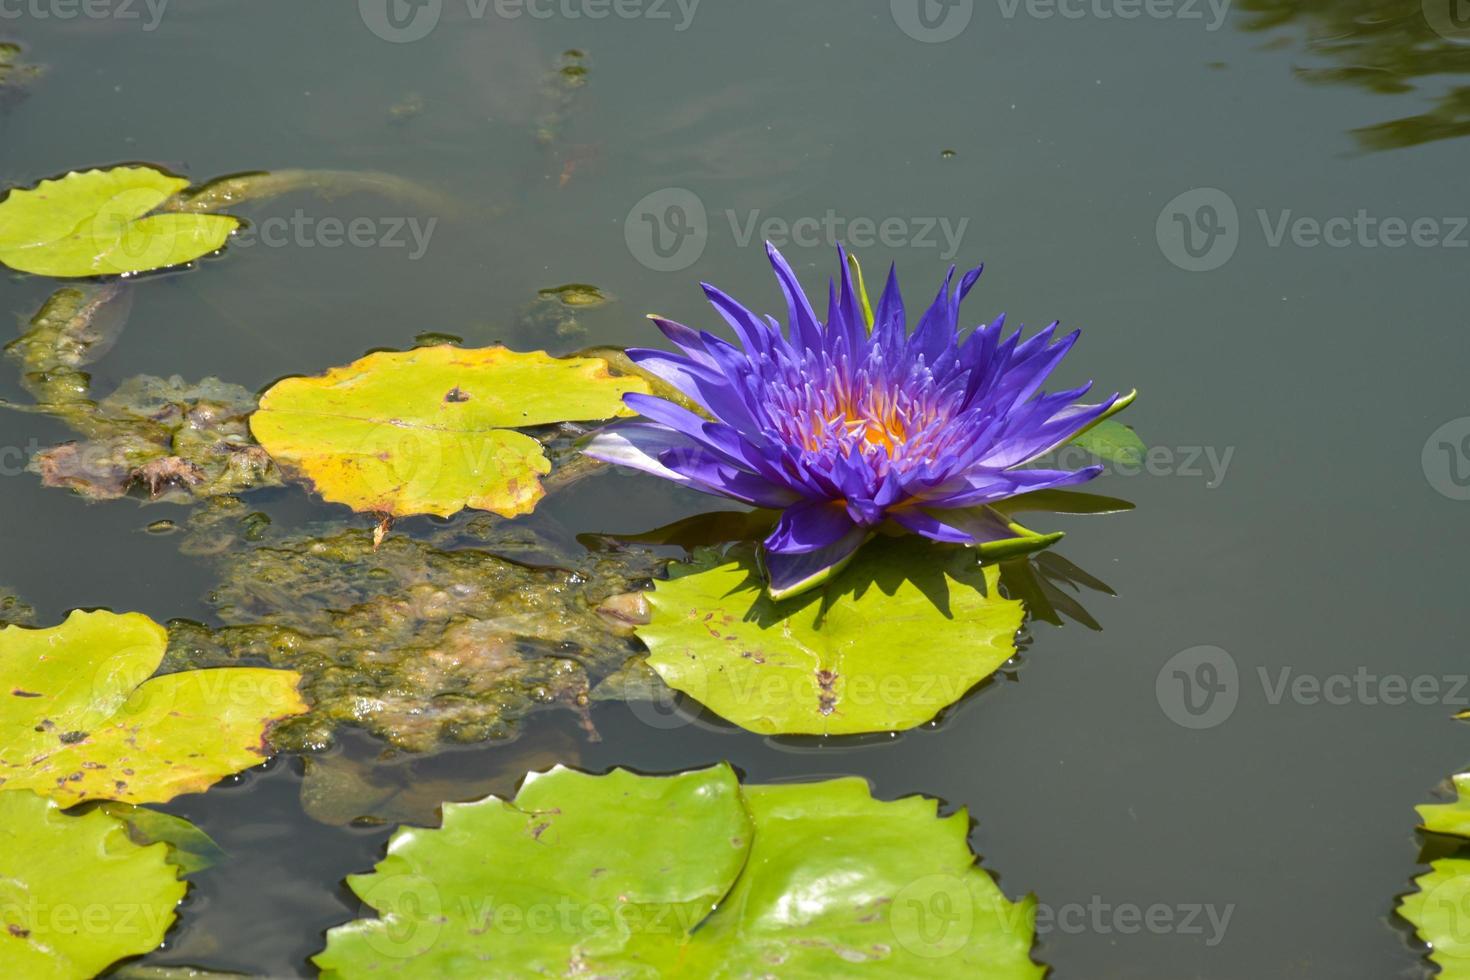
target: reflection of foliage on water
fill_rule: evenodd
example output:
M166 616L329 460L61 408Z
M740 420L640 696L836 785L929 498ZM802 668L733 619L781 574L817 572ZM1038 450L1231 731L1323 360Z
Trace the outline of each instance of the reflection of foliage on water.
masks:
M1307 36L1304 44L1309 52L1337 62L1335 67L1298 68L1297 75L1307 82L1353 84L1381 94L1401 94L1417 91L1421 81L1431 77L1470 74L1470 47L1455 43L1437 33L1428 23L1421 0L1241 0L1239 8L1256 16L1244 24L1245 30L1264 31L1300 25ZM1353 130L1365 149L1380 150L1408 147L1433 141L1470 135L1470 85L1457 85L1439 96L1431 110Z
M260 662L301 671L310 713L277 727L272 739L280 749L299 750L325 746L338 725L359 726L399 747L423 751L439 742L508 737L522 717L544 704L585 708L591 683L619 667L635 650L623 617L598 611L605 601L647 583L658 564L648 553L624 552L569 556L516 527L485 517L438 529L421 539L395 534L374 550L371 532L337 524L284 535L238 500L223 498L199 509L183 544L187 551L214 555L221 581L210 597L223 628L180 622L172 624L169 669Z

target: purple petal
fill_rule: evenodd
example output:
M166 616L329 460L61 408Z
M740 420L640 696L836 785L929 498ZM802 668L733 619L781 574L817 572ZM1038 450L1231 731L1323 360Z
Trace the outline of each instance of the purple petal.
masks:
M801 496L790 488L773 483L761 476L732 465L725 460L701 449L673 447L660 454L658 461L670 471L684 478L691 487L714 495L727 497L755 507L774 509L784 508L801 500Z
M944 485L922 495L924 506L932 508L963 508L997 501L1022 493L1074 485L1089 481L1102 472L1103 466L1095 465L1075 471L1053 470L977 470L963 476L957 482L964 486Z
M816 319L815 313L800 284L790 266L781 254L771 243L767 242L766 246L769 259L774 269L788 305L791 342L814 350L821 347L822 333Z
M814 551L798 554L765 552L764 560L769 592L773 599L780 600L817 586L828 580L849 561L871 533L859 527L850 532L832 544Z
M679 483L688 483L687 477L664 466L658 459L662 453L672 450L688 451L697 448L691 439L662 425L633 422L606 428L594 434L582 447L582 453L592 458L632 468Z
M767 552L788 555L809 553L832 545L854 530L856 526L841 503L836 501L808 501L788 507L783 513L777 525L765 542Z

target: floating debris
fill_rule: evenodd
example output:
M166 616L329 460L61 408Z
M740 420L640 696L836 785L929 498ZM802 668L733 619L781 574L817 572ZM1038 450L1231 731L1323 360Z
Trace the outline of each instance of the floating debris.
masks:
M552 333L562 337L586 335L587 330L578 317L578 312L598 308L614 301L614 297L593 285L580 283L572 283L539 290L535 301L522 308L517 317L517 328L533 335Z
M221 498L195 510L182 544L188 553L216 555L220 583L209 597L222 628L184 622L172 623L168 669L253 663L298 669L310 712L277 726L271 738L279 749L294 751L324 748L340 725L358 727L404 750L425 751L438 744L510 737L526 714L544 706L561 705L585 712L591 687L638 652L627 626L602 608L627 609L621 595L647 585L663 562L644 549L571 556L514 525L488 517L437 528L424 540L393 534L375 548L371 531L338 523L287 534L268 527L239 499ZM478 542L474 550L460 547L465 539Z
M425 106L425 99L417 92L411 93L401 100L389 107L388 113L389 121L394 124L403 124L422 113Z
M10 42L0 42L0 108L10 101L17 101L27 95L29 87L45 73L45 67L27 63L22 60L24 50L20 45Z

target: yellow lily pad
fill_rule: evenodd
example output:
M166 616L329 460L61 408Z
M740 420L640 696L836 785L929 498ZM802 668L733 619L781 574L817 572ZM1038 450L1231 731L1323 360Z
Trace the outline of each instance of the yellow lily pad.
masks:
M365 512L402 516L426 514L448 517L467 507L509 516L529 513L545 492L538 479L552 468L537 440L513 429L561 422L597 420L634 414L621 404L624 393L649 391L642 379L612 376L605 361L597 358L554 358L543 352L515 352L502 347L467 349L442 344L408 351L375 353L319 376L287 378L267 391L251 421L253 435L287 473L309 481L323 498Z
M54 277L84 277L145 272L184 264L221 248L240 222L231 216L209 214L148 214L188 186L188 180L147 167L121 167L68 173L61 178L41 181L32 189L13 189L0 204L0 262L16 270Z
M164 655L168 632L143 614L75 611L61 625L46 629L0 628L0 789L30 789L68 806L92 798L134 803L164 802L183 793L203 791L219 779L261 763L269 754L264 735L274 722L307 710L297 690L299 673L263 668L226 668L181 672L150 678Z

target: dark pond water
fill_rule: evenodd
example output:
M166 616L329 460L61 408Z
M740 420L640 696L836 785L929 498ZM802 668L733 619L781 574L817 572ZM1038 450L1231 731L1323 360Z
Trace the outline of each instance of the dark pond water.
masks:
M1470 731L1451 718L1466 702L1465 562L1470 533L1467 260L1470 50L1426 26L1449 15L1415 0L1130 4L1113 0L1052 6L989 0L953 5L822 0L707 0L593 20L576 0L526 11L445 0L431 32L406 44L372 4L196 1L59 20L57 1L0 6L0 29L49 70L0 114L0 177L13 184L88 166L144 159L200 180L237 171L302 167L383 171L425 183L457 202L442 215L378 197L287 196L237 210L255 223L301 215L303 224L190 271L142 281L125 334L92 372L99 391L136 373L218 377L255 389L435 331L528 349L650 342L644 311L710 326L696 282L706 278L764 310L778 303L758 241L807 218L787 253L811 284L832 268L826 217L869 222L835 227L875 266L895 260L911 288L928 290L950 260L988 266L969 313L1085 327L1065 376L1143 393L1128 419L1156 449L1146 472L1110 476L1096 488L1137 502L1130 515L1056 521L1071 533L1059 551L1117 592L1082 599L1103 630L1037 624L1021 663L922 730L874 740L782 743L702 720L680 726L618 703L595 706L596 743L571 711L538 714L519 743L462 748L415 764L478 795L529 759L663 772L728 760L758 782L858 773L885 799L922 792L973 815L972 845L1011 897L1034 891L1056 918L1035 949L1057 978L1423 977L1428 969L1391 909L1420 867L1413 809L1470 758ZM302 813L302 759L285 756L227 786L169 807L204 826L234 857L197 880L167 947L147 962L303 976L325 930L358 912L340 879L375 862L390 828L329 828ZM45 417L0 411L0 581L30 600L44 624L79 606L209 621L212 568L144 527L184 509L126 501L92 506L19 470L17 454L70 437ZM545 505L531 523L564 531L637 531L709 508L707 499L605 476ZM524 312L539 288L591 282L616 297L566 333ZM1179 677L1209 679L1174 656L1202 645L1223 649L1239 678L1204 715L1190 715ZM290 489L251 498L279 524L363 520ZM372 219L374 245L324 247L320 218ZM23 320L55 284L9 275L0 304ZM586 52L587 85L568 93L546 79L566 49ZM1432 696L1385 704L1378 683L1431 677ZM1345 696L1313 699L1277 685L1304 675ZM1167 908L1167 927L1134 929L1128 909ZM382 745L355 734L333 751L370 758ZM29 400L7 367L0 398ZM702 207L707 233L680 234ZM886 243L862 240L890 218Z

